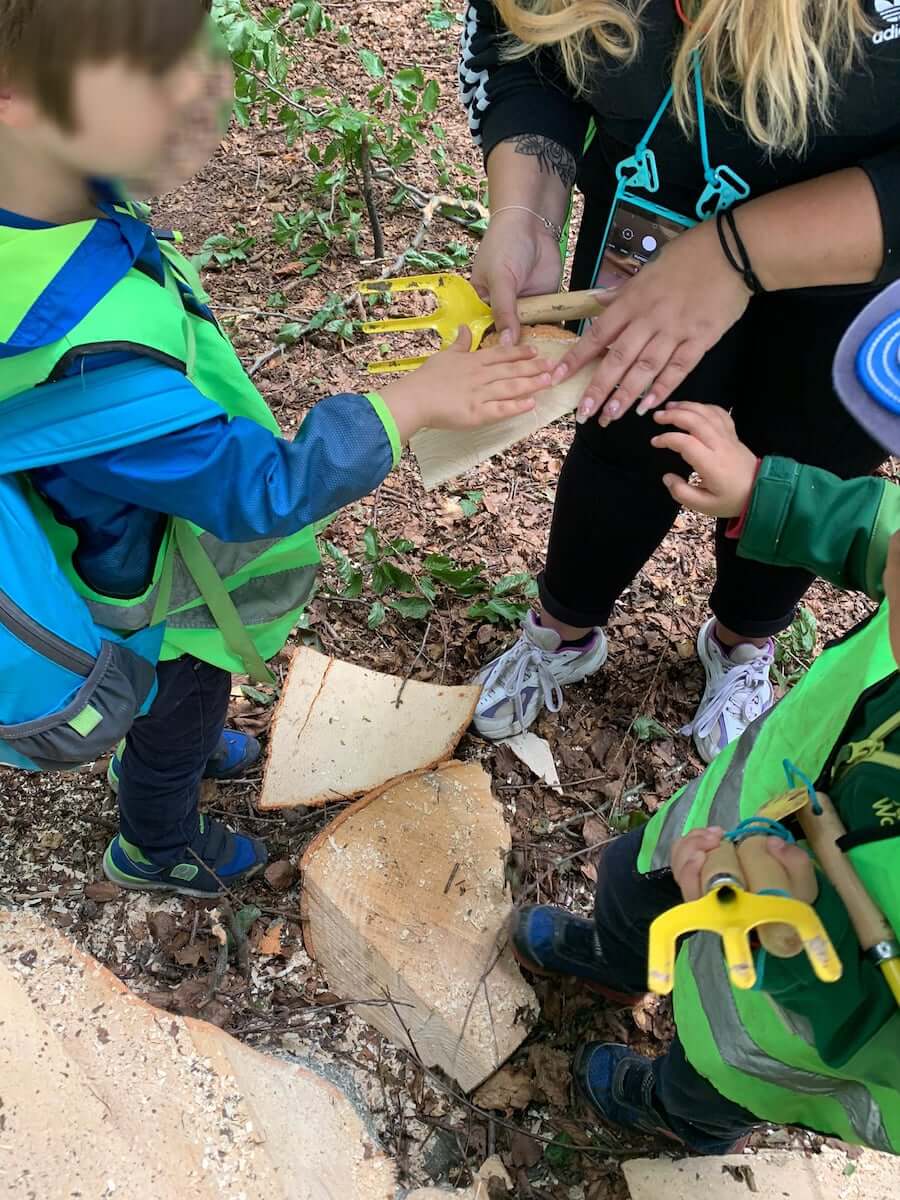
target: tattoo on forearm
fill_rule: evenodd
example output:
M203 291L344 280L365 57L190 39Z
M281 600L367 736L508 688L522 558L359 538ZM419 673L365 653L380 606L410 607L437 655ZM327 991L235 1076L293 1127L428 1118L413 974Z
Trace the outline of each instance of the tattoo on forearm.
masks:
M569 150L546 136L531 134L526 134L511 139L515 148L516 153L537 159L541 173L552 173L558 176L567 189L571 189L575 183L577 166L575 158Z

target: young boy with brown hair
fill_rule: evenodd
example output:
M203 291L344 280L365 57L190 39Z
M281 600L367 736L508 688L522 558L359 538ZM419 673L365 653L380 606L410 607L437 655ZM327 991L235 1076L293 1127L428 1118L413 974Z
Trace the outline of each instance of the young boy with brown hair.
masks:
M471 355L467 333L450 349L378 394L331 396L312 409L294 441L286 441L216 322L196 273L164 236L153 233L125 195L159 195L203 164L222 136L233 87L231 64L217 47L205 0L0 0L0 477L15 478L77 600L118 650L147 641L147 630L166 631L138 690L145 702L111 768L119 799L120 829L104 856L105 874L124 887L212 895L259 870L267 859L264 845L198 813L202 777L233 777L253 765L260 751L255 739L224 729L233 671L264 678L266 662L281 650L310 596L318 560L314 534L332 512L374 490L398 461L403 443L420 427L465 429L528 410L534 393L549 382L546 366L529 349L495 349ZM70 765L110 748L126 700L80 707L65 727L66 752L48 742L46 696L22 700L23 684L0 690L0 761L19 767ZM79 662L4 604L0 611L0 665L10 679L23 643L56 649L56 665Z

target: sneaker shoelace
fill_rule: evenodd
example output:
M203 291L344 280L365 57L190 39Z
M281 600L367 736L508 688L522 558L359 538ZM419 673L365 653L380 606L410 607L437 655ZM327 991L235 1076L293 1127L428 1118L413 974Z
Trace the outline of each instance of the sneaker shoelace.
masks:
M774 658L770 652L760 655L747 663L735 665L723 676L693 721L682 728L681 733L687 736L694 734L701 738L708 736L722 715L731 715L749 725L764 712L764 693L769 681L769 669Z
M498 678L497 682L502 683L509 697L513 699L516 719L521 731L525 729L525 719L522 695L527 675L533 668L546 707L552 714L560 711L563 701L562 690L548 664L548 653L532 643L524 642L515 647L506 671L502 672L507 678Z

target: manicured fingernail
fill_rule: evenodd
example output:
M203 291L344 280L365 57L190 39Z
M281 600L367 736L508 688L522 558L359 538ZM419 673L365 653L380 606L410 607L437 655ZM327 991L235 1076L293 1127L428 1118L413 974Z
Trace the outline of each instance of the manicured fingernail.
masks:
M512 330L506 329L501 333L500 342L501 346L506 347L510 347L513 343Z
M597 403L593 397L585 397L579 407L576 418L577 423L582 424L591 418L597 410Z
M615 400L611 400L607 405L605 409L605 415L609 418L610 422L619 416L621 406L619 402Z
M652 393L648 393L641 401L638 406L637 411L638 415L643 416L656 404L656 396Z
M551 376L548 374L542 374L537 381L538 390L542 390L551 386Z
M553 373L552 380L553 384L555 385L561 382L568 374L568 366L565 364L559 364Z

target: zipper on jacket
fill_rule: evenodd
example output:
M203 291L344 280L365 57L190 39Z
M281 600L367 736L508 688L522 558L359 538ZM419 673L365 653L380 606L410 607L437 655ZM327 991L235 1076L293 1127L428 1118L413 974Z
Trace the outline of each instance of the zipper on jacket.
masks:
M19 640L34 651L64 669L84 677L89 676L95 665L95 660L88 654L46 629L35 621L8 597L6 593L0 590L0 623Z

